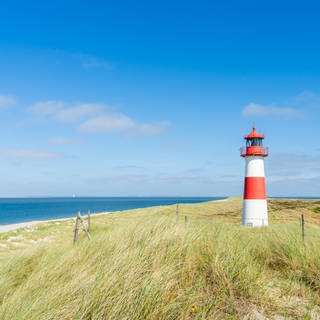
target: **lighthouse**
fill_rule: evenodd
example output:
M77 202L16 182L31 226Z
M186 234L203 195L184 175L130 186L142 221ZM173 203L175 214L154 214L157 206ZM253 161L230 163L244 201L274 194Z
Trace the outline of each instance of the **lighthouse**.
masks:
M264 158L268 156L268 148L263 146L263 142L264 136L258 133L254 127L251 133L244 137L246 141L246 147L240 148L240 154L245 160L245 171L244 192L243 203L242 224L245 226L250 226L255 227L268 225L268 216L266 194L265 176L264 167Z

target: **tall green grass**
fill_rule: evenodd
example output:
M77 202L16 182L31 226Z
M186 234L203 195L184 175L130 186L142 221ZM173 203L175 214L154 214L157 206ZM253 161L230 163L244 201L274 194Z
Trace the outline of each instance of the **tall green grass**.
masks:
M0 319L172 319L251 319L255 311L269 317L280 316L288 318L309 319L316 306L320 304L320 262L319 239L310 237L303 245L298 224L278 224L267 228L247 229L231 222L200 220L190 220L189 229L185 230L183 222L176 227L174 215L137 214L136 218L124 216L124 221L108 217L93 220L91 242L84 237L73 247L71 233L69 240L37 245L8 255L0 264ZM296 304L290 303L295 298Z

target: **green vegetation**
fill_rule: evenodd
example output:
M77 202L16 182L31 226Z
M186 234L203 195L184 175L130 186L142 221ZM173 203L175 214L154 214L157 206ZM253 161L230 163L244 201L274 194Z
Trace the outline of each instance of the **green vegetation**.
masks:
M315 319L320 310L320 216L313 210L319 205L312 201L269 200L270 226L256 229L240 227L241 199L233 198L225 202L213 202L180 206L180 224L176 225L175 206L147 208L106 215L97 216L92 219L92 241L87 240L83 231L76 246L72 244L73 220L43 223L32 228L1 234L0 241L0 319L191 319L261 319L262 315L271 319L282 316L286 319ZM299 219L301 212L306 216L306 240L304 245L301 238ZM184 215L188 216L189 226L185 230Z

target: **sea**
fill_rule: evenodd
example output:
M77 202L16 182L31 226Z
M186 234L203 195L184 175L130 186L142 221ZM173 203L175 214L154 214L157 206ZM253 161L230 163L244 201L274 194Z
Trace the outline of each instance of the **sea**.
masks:
M54 198L50 198L0 198L0 225L4 225L39 220L47 220L63 218L74 217L78 211L86 215L89 210L91 213L108 212L112 212L140 208L169 205L183 203L197 203L215 200L221 200L227 197L69 197L60 197Z

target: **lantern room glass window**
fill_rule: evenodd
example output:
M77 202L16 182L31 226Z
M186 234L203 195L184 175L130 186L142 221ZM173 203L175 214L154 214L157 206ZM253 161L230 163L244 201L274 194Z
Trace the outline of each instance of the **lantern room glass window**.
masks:
M264 145L262 143L262 139L260 138L254 138L252 139L248 139L246 143L247 148L248 147L253 146L260 146Z

